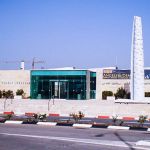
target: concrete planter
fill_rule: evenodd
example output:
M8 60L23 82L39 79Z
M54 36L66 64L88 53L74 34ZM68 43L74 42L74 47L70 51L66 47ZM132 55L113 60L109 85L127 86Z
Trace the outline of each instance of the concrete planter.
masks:
M146 127L140 127L134 126L136 127L130 127L130 130L134 130L143 131L147 131L149 129Z
M92 128L108 128L108 124L102 123L94 123L93 125L92 123Z
M73 126L73 123L67 122L57 122L57 126Z

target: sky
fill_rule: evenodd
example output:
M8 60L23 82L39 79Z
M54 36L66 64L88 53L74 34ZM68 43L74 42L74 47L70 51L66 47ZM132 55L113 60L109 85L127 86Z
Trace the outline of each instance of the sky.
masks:
M34 68L52 68L69 67L73 66L77 68L93 68L118 66L121 69L130 69L130 61L131 41L133 18L135 16L141 16L142 18L143 31L144 49L145 67L150 67L150 63L149 59L150 53L149 49L150 47L150 0L0 0L0 69L19 69L20 65L19 64L21 60L24 60L26 69L31 69L32 61L34 57L36 61L43 61L46 63L36 63Z

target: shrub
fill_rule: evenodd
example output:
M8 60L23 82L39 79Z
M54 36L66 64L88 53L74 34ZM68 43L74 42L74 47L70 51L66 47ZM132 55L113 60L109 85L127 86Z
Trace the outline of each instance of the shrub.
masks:
M113 96L113 92L111 91L103 91L102 94L102 99L105 100L107 99L107 96Z
M22 96L24 93L23 89L19 89L16 91L16 95L18 95Z
M124 122L123 120L118 119L118 115L114 115L116 116L112 116L112 121L114 125L117 125L122 126Z
M33 118L36 119L38 119L38 114L33 114Z
M46 120L47 116L46 114L39 114L38 118L40 122L41 120L42 122Z
M10 120L11 119L13 115L11 114L6 114L5 117L6 120Z
M143 125L146 120L148 116L140 115L138 121L143 128Z
M84 118L85 115L80 111L77 113L71 113L70 116L74 118L72 119L76 120L74 121L77 122L83 118Z
M112 116L112 121L115 126L118 120L118 115L114 115L116 116Z
M119 126L122 126L124 122L123 120L119 120L118 123Z

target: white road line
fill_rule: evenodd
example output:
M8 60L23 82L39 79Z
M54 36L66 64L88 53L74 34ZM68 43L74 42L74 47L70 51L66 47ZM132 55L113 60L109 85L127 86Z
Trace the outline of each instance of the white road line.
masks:
M4 133L0 133L0 135L16 136L21 137L37 138L42 139L57 140L62 141L66 141L80 143L89 144L102 145L109 146L118 147L133 148L143 150L149 150L150 148L140 147L135 145L135 142L131 142L115 141L102 140L86 139L74 138L62 137L46 136L31 135L19 134Z

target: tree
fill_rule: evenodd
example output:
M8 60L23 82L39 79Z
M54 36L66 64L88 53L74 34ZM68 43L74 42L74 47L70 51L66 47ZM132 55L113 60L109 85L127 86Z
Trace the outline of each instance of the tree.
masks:
M145 92L145 97L150 97L150 92Z
M6 91L4 89L2 92L2 97L5 98L6 96Z
M9 90L7 91L6 91L4 95L5 97L3 98L9 99L7 98L12 98L10 99L14 98L14 96L13 91Z
M129 99L130 97L130 93L125 90L125 89L121 87L121 89L120 87L114 95L117 100L119 98L124 99Z
M113 92L111 91L103 91L102 94L102 99L106 100L107 98L107 96L113 96Z
M14 98L14 96L13 91L10 90L6 91L4 90L0 93L2 94L2 98L7 98L5 99L12 98L10 99Z
M148 116L140 115L138 121L143 128L143 125L147 119Z
M3 94L1 90L0 89L0 97L1 99Z
M19 95L23 96L24 92L23 89L19 89L16 91L16 95Z

